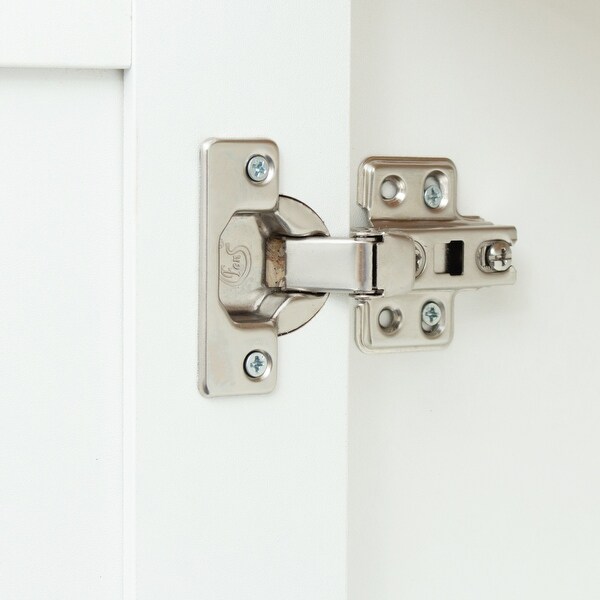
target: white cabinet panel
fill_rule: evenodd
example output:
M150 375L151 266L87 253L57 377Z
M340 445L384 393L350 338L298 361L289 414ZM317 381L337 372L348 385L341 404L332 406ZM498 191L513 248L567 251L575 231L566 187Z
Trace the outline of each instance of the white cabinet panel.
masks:
M594 185L600 159L600 64L599 10L596 2L454 2L357 2L353 4L352 170L370 153L451 157L457 165L460 211L517 226L520 239L513 252L519 277L515 286L464 293L456 299L455 339L447 351L367 357L353 350L350 363L350 523L349 590L351 599L528 599L597 598L600 594L600 406L599 357L600 321L595 317L600 281L596 257L600 206Z
M311 204L335 234L348 233L349 87L349 5L345 2L222 2L177 0L166 4L137 2L133 69L126 74L126 93L132 106L128 119L131 168L137 181L137 476L136 489L137 597L142 600L167 598L338 600L345 598L348 309L345 299L332 299L307 327L280 339L278 390L272 396L216 399L203 398L196 388L198 276L199 147L208 137L270 137L279 144L281 160L281 191Z
M122 79L120 72L20 70L0 70L0 273L0 414L0 597L36 600L42 598L113 599L121 597L122 521L121 418L121 261Z
M90 68L128 68L131 58L131 0L5 0L0 6L0 67L67 67Z

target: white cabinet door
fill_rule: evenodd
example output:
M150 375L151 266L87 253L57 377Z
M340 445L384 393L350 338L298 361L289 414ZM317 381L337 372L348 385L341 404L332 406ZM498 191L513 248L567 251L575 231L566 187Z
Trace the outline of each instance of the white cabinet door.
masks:
M85 71L0 69L0 128L3 138L0 148L0 436L0 597L30 600L45 598L115 600L122 594L122 353L122 225L122 74L117 71Z
M350 599L523 599L596 598L600 593L600 444L599 321L595 316L600 290L600 272L595 258L600 212L594 180L600 163L600 71L599 9L596 2L455 2L354 2L352 21L352 173L361 159L373 153L412 156L449 156L457 164L459 206L464 214L478 214L495 222L516 224L520 235L514 253L518 276L516 286L467 292L457 297L454 342L443 352L365 356L352 348L350 362L349 497L349 595Z
M309 325L279 341L279 378L276 392L267 396L206 399L196 387L200 171L199 148L210 137L266 137L277 141L280 151L280 191L309 203L322 217L332 233L348 234L350 10L348 2L176 2L136 2L134 9L133 67L126 75L129 189L136 206L136 386L135 499L129 510L135 511L136 581L128 583L139 599L299 599L343 600L346 588L347 355L350 338L347 299L332 299Z

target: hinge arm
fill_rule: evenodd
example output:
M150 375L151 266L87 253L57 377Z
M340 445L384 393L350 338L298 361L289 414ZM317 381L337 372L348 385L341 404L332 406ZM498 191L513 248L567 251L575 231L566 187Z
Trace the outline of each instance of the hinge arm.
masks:
M373 233L368 231L355 231L350 238L309 237L299 238L286 238L284 242L285 272L281 287L284 292L345 292L357 297L408 293L414 285L415 271L415 247L411 238L400 233L391 233L383 232Z

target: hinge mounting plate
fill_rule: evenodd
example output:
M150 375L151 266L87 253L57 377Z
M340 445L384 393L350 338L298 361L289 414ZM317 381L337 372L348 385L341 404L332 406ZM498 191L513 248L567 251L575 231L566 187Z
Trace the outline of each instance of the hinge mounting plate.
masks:
M360 298L356 311L355 339L358 345L364 352L387 352L425 349L447 345L453 337L454 297L459 290L514 283L517 274L511 264L510 249L517 239L516 229L511 226L496 226L477 217L463 217L458 211L456 166L447 158L431 158L371 157L360 165L358 179L358 204L367 210L372 231L401 232L414 240L417 256L416 275L413 288L409 293L400 295L387 294L374 298ZM505 264L490 267L486 262L485 249L494 243L506 249ZM429 317L422 315L432 301L440 309L434 325L428 324ZM425 200L428 189L435 199L429 206Z

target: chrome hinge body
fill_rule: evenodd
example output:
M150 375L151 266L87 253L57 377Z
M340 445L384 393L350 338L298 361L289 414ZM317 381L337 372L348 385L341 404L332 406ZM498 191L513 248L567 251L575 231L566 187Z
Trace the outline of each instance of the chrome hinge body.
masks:
M278 179L279 158L277 146L269 140L212 140L204 144L202 155L203 183L201 234L199 343L199 387L207 396L271 392L276 382L277 336L297 329L313 317L333 291L352 295L356 301L355 339L364 352L384 352L433 348L448 344L453 335L453 304L456 291L515 282L515 271L512 262L512 246L516 240L516 228L496 226L477 217L463 217L457 211L455 166L449 159L377 157L366 159L359 168L357 203L368 211L369 227L352 231L349 238L331 238L321 219L305 203L279 194Z

